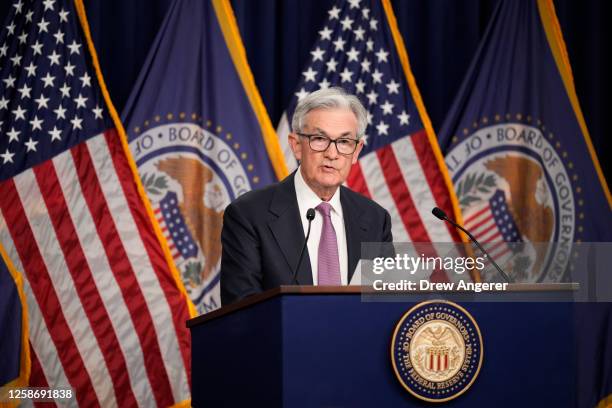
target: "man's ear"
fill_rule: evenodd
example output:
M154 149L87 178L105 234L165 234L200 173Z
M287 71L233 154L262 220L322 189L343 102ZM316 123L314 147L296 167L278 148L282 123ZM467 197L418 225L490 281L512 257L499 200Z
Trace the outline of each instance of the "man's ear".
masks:
M302 146L298 135L294 133L289 133L288 137L288 141L290 146L297 161L301 161L302 151Z
M359 157L359 155L364 145L363 138L362 136L359 141L356 149L352 157L352 164L355 164L357 161Z

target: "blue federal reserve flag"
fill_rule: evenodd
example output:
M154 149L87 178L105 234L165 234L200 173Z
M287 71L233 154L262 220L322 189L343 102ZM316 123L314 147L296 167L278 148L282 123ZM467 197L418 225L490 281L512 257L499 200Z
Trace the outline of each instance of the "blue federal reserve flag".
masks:
M144 185L188 292L201 313L220 307L219 286L219 270L221 254L220 238L224 208L235 198L248 191L276 181L286 175L287 171L275 133L254 82L229 1L176 0L171 6L154 43L129 100L123 116L132 150Z
M571 249L579 241L612 241L611 196L596 157L576 95L568 57L551 0L529 1L500 1L457 97L439 134L447 165L453 181L466 225L485 245L515 280L523 282L563 281L571 267ZM521 251L514 251L504 243L509 241L520 243ZM498 278L484 275L483 280Z

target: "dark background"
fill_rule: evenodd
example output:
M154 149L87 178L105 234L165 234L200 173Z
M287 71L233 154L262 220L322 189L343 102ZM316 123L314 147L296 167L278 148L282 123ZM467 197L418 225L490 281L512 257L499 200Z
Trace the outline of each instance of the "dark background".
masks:
M497 1L493 0L392 0L398 24L406 45L412 69L434 127L439 129L460 85ZM308 62L310 50L332 4L333 0L232 0L233 6L254 77L274 125L276 125L297 84L304 66ZM606 105L604 99L610 89L611 63L604 58L612 50L609 33L612 22L608 2L601 0L578 1L574 0L555 0L554 2L567 47L574 75L578 97L594 144L607 179L611 177L612 165L608 160L608 153L611 143L605 128ZM92 33L110 95L118 111L122 111L157 31L172 0L84 0ZM12 1L2 0L0 4L0 22L4 20Z

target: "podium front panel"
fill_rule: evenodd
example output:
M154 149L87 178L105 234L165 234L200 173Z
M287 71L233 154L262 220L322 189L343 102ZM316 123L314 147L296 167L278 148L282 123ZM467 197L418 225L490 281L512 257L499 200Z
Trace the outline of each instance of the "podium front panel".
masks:
M298 407L328 406L335 407L406 406L425 407L433 404L415 398L405 390L395 376L390 357L390 344L394 329L403 314L423 298L410 302L363 302L360 295L334 294L309 295L285 294L192 328L193 351L193 406L244 405ZM482 333L484 353L482 368L474 383L464 394L442 405L454 407L469 407L482 406L511 407L522 406L527 400L531 406L573 406L575 382L572 303L557 303L467 302L460 304L474 317Z

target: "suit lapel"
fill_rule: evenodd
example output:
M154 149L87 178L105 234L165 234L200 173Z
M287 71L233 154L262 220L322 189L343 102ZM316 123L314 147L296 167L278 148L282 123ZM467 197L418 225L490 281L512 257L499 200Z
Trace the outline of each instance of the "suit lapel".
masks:
M288 276L291 276L298 260L300 251L304 243L305 237L295 191L294 180L295 172L280 183L271 202L269 211L277 217L268 223L270 229L287 263ZM298 284L303 285L312 285L313 283L309 255L306 247L296 277Z
M340 198L343 214L346 234L348 265L348 277L347 282L350 283L361 254L361 242L367 242L368 221L362 216L363 212L356 202L350 198L350 196L345 187L341 186L341 191Z

